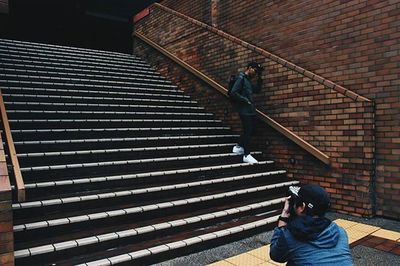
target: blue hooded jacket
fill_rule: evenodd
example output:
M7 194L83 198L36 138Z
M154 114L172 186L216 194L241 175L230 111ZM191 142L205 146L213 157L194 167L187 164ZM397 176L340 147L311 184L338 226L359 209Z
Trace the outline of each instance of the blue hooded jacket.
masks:
M334 266L337 265L344 266L353 265L346 232L341 227L325 218L313 218L309 216L298 216L285 227L275 227L273 234L270 249L270 256L274 261L281 262L287 262L288 266L297 265L330 265Z

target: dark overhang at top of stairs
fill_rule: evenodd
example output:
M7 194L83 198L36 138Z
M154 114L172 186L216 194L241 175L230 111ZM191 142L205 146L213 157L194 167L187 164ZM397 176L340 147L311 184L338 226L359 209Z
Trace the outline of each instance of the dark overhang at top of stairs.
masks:
M119 51L127 53L131 53L131 31L133 20L133 16L148 6L157 1L155 0L81 0L13 0L9 2L7 15L0 14L0 21L2 25L0 28L0 38L5 38L68 45L104 50ZM0 10L2 5L0 1Z

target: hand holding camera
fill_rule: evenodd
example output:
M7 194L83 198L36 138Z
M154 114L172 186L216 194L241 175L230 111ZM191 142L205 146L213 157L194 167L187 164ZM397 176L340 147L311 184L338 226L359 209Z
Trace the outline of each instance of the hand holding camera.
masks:
M300 187L294 186L290 186L288 191L288 195L286 198L283 210L279 218L278 227L286 226L287 223L295 216L295 212L294 207L296 200L299 197L298 194Z
M287 196L285 202L284 207L281 214L281 217L289 218L290 216L290 200L291 196Z

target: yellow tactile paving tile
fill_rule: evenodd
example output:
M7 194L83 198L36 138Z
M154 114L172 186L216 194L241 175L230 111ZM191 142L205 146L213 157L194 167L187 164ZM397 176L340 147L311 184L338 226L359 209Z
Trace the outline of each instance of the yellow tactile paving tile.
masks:
M266 246L261 247L248 252L247 253L258 258L264 260L262 261L267 261L271 259L269 257L270 245L266 245Z
M269 262L265 262L263 263L262 263L256 266L276 266L277 264Z
M397 232L384 229L380 229L370 234L374 236L383 238L395 241L399 241L400 239L400 232Z
M338 220L333 221L337 224L345 229L346 229L358 224L357 222L350 221L342 219L336 219Z
M266 263L270 263L271 265L278 266L282 266L286 265L286 263L282 263L276 262L272 260L270 260Z
M350 238L349 236L348 241L348 243L351 244L361 239L359 238Z
M211 264L208 264L208 266L232 266L234 265L224 260L221 260L223 261L219 261Z
M277 266L286 265L286 263L281 263L275 262L270 259L269 254L270 245L266 245L248 252L208 265L211 266L233 266L231 265L240 266ZM349 239L349 244L359 240L369 235L371 235L383 238L400 242L400 232L396 232L388 230L382 229L378 227L341 219L338 219L333 222L344 228L348 235Z
M380 227L373 226L360 223L358 223L348 229L355 230L363 232L370 234L380 229Z
M226 261L234 265L239 266L255 266L265 262L259 258L258 258L247 253L245 253L226 259Z
M369 233L364 232L356 230L354 230L351 228L347 229L346 230L347 234L348 234L349 239L356 240L358 240L365 237L369 235Z

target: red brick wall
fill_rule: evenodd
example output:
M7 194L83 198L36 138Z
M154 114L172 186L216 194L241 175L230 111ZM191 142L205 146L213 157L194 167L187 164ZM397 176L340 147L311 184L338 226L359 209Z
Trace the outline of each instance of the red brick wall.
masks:
M7 168L4 150L3 146L3 142L0 140L0 265L9 266L14 265L14 257L13 234L13 224L12 213L11 190Z
M400 145L400 78L400 49L399 45L400 33L400 4L398 0L364 0L352 1L344 0L338 1L334 0L316 1L307 0L293 1L264 1L260 0L248 1L231 0L233 1L218 1L218 28L280 56L302 67L322 76L374 101L376 106L375 119L376 155L376 184L372 184L376 189L377 210L376 214L400 219ZM162 3L193 17L191 10L179 8L187 1L166 0ZM196 18L210 24L207 16L200 17L197 11ZM269 108L269 113L273 112L275 108ZM303 117L306 124L309 118ZM358 112L352 116L362 115Z
M400 202L397 191L399 184L399 95L394 88L399 79L393 71L393 63L376 66L379 60L376 53L387 53L390 48L388 62L398 59L398 46L390 45L390 40L396 37L397 31L388 36L388 31L378 32L383 27L377 22L372 25L376 28L364 36L364 43L370 42L369 48L358 53L350 49L356 40L349 35L347 30L331 28L329 23L308 23L302 24L302 39L295 32L289 35L290 26L276 22L274 31L270 31L265 19L281 21L291 18L293 26L303 22L297 16L313 16L312 22L329 18L322 12L303 12L300 6L314 2L297 2L297 7L288 7L287 2L276 4L258 1L258 8L250 8L248 4L243 6L235 1L219 1L218 22L221 28L265 49L271 51L270 47L265 45L268 35L279 35L288 39L297 37L304 42L287 41L292 47L285 47L283 40L271 42L269 46L281 49L274 52L281 56L286 50L285 58L364 96L369 97L376 102L376 148L377 166L376 185L372 157L374 152L373 131L373 111L371 105L352 101L346 97L273 62L265 60L268 71L266 78L268 82L263 94L258 97L259 108L332 157L334 163L332 168L326 169L305 155L297 156L298 148L284 140L285 149L264 135L258 141L260 145L267 141L270 156L277 160L283 165L287 165L291 175L300 180L320 183L333 193L334 207L340 211L364 214L370 214L373 194L369 193L375 185L377 193L377 214L392 217L399 217L400 210L396 209ZM222 84L226 83L226 78L251 59L262 59L259 55L190 23L154 8L151 17L135 26L138 30L213 78ZM374 18L383 17L379 12L386 12L386 17L399 16L390 10L391 6L387 1L387 7L367 10L363 13L374 14ZM321 37L327 32L336 38L332 44L336 49L328 49L328 43L322 47L316 40L329 42ZM237 15L241 7L244 13L248 13L254 27L250 30L242 16ZM337 15L352 7L347 2L335 6ZM167 22L172 31L160 30L153 21L162 21ZM301 53L310 40L319 45L314 47L314 54L310 51ZM224 108L216 108L218 117L231 117ZM287 158L295 156L298 162L294 167L287 163ZM165 1L170 7L181 6L179 1ZM348 55L333 59L339 51L347 51ZM389 26L396 24L387 19L379 23ZM352 15L347 21L344 17L339 20L346 24L355 19ZM291 11L287 18L279 15L287 9ZM256 18L264 18L261 26L252 20ZM382 44L386 49L372 49ZM274 13L263 17L260 12L269 13ZM265 38L263 42L257 40L256 36ZM205 100L203 104L210 105L211 100ZM276 13L277 8L281 8L281 13ZM190 88L191 92L201 88ZM341 39L344 45L338 44ZM377 37L381 33L384 38ZM163 62L160 58L155 62Z
M163 1L162 4L184 14L190 14L191 17L204 22L208 24L211 24L211 3L209 3L213 0L203 0L189 1L181 0L175 1L171 0L173 1Z

